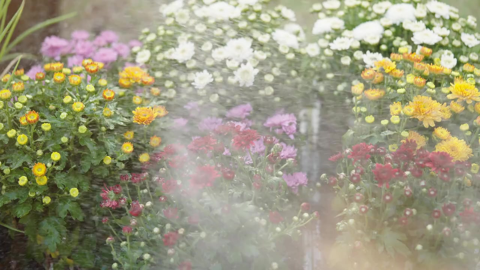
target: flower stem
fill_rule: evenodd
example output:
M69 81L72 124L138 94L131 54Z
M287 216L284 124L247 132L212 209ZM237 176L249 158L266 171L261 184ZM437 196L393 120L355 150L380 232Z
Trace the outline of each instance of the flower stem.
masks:
M1 222L0 221L0 226L2 226L10 230L15 231L20 233L25 234L25 232L12 227L8 225Z

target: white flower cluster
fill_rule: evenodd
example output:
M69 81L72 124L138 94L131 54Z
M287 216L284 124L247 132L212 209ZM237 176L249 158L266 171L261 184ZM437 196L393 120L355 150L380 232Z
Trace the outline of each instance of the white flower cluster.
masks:
M303 63L320 54L320 46L316 43L306 44L304 30L296 23L295 13L286 7L280 6L272 10L267 9L265 0L241 0L237 2L227 2L211 0L196 1L198 0L177 0L159 9L165 20L157 29L155 33L145 29L140 39L143 43L142 49L137 50L136 59L138 64L144 64L155 74L156 82L179 93L181 97L185 97L203 102L203 96L211 102L224 101L228 103L243 96L255 94L280 102L281 91L290 91L282 96L292 96L299 83L305 83L298 76L300 69L304 67ZM196 90L197 96L192 95Z
M480 34L476 33L477 20L473 17L461 18L458 14L458 9L436 0L418 0L413 3L394 1L329 0L312 6L311 12L316 13L319 18L312 27L312 34L319 38L317 43L320 48L325 48L317 59L322 62L317 65L324 68L324 72L318 72L319 76L318 80L348 76L348 74L356 74L365 67L372 67L374 62L389 56L393 52L397 52L399 47L408 47L412 52L424 46L447 52L439 56L442 65L449 68L454 67L457 63L457 59L468 59L480 43ZM324 64L332 61L339 64L332 63ZM346 61L353 58L354 61ZM349 68L344 64L350 64Z

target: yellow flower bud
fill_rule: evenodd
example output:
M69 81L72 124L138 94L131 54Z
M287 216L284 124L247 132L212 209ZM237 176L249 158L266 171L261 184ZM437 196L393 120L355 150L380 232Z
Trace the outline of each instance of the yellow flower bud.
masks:
M69 190L71 196L75 198L76 197L79 195L79 190L76 188L71 188L70 191Z
M54 161L59 161L61 158L61 154L57 152L53 152L51 155L51 159Z
M396 144L392 144L390 145L389 146L389 151L394 152L398 149L398 145Z
M8 131L7 134L8 137L11 138L15 137L15 136L17 133L15 129L12 129Z
M406 78L407 83L412 84L413 84L413 83L415 79L415 75L411 74L408 74Z
M51 129L51 124L49 123L43 123L41 126L42 130L46 131L50 131Z
M50 204L51 200L52 199L48 196L45 196L42 200L43 204L47 205Z
M67 96L64 97L63 102L66 104L70 103L72 101L72 97L67 95Z
M469 129L469 125L467 124L464 124L460 125L460 130L463 131L468 131Z
M26 176L21 176L19 179L18 184L21 186L25 186L27 184L28 180Z
M23 145L27 144L28 142L28 137L24 134L22 134L18 136L17 139L18 144Z
M111 164L112 160L110 156L105 156L103 160L104 164L108 165Z
M471 166L471 172L475 174L479 172L480 166L478 164L474 163L472 163Z
M45 175L43 176L36 177L36 183L41 186L46 185L48 181L48 179Z
M390 120L393 124L398 124L400 121L400 117L396 115L395 115L391 117Z
M139 160L141 163L145 163L149 161L150 159L150 157L148 153L144 153L139 156Z
M409 136L409 132L407 131L402 131L401 134L401 136L406 138L407 137Z
M108 82L106 82L108 81L104 79L100 79L98 82L99 85L102 86L106 86Z
M95 87L92 85L90 84L86 86L87 93L88 92L94 92L95 91Z
M365 121L368 123L372 123L376 120L375 119L373 115L368 115L370 116L365 117Z

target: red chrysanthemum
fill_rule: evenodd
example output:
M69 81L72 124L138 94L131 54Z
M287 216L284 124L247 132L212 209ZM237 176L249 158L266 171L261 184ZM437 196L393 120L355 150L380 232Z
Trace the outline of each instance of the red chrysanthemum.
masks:
M173 157L168 161L168 165L172 168L176 169L182 167L186 164L187 158L187 156L183 155L178 155Z
M217 134L222 135L233 135L238 133L239 132L240 132L241 127L230 122L225 124L224 124L217 127L214 132Z
M480 223L480 213L474 211L474 207L467 207L469 208L465 208L463 212L459 213L460 217L461 215L462 222L467 223L465 224L476 223Z
M412 140L408 140L402 144L393 154L392 152L392 159L397 163L404 162L408 162L413 160L416 147L416 142Z
M338 153L330 157L328 160L332 162L336 162L344 157L343 153L341 152Z
M132 183L136 184L139 183L140 183L146 180L148 174L146 173L142 173L140 174L136 173L132 173L131 178Z
M195 173L191 175L190 182L190 186L195 189L202 189L206 187L211 187L215 181L216 178L220 177L220 174L216 171L214 166L206 165L205 166L201 166L196 168Z
M166 208L168 209L164 209L163 212L164 216L169 219L178 219L178 209L176 208Z
M442 210L445 216L451 216L455 213L456 209L456 206L454 204L450 203L446 204L445 203L442 207Z
M203 137L196 138L188 145L188 149L196 153L200 152L207 153L213 150L214 150L215 146L217 143L216 139L210 136L207 136Z
M452 157L447 153L445 152L433 152L429 154L429 160L430 161L426 162L426 166L431 168L434 172L441 170L445 172L449 172L448 171L453 165Z
M131 208L129 212L132 216L138 217L139 216L142 214L142 207L138 201L133 201L131 204Z
M244 130L237 133L238 134L233 137L233 147L237 150L241 149L246 150L250 148L254 143L256 140L260 139L260 136L256 130L247 129L249 130Z
M178 270L191 270L192 268L192 263L188 261L186 261L182 262L178 267Z
M179 234L176 232L168 232L170 233L166 233L163 238L163 242L165 246L174 246L176 243L179 237Z
M164 193L167 194L171 193L177 189L178 185L176 180L165 180L161 185Z
M370 152L373 148L374 150L374 146L369 144L363 143L359 143L359 144L352 146L352 151L348 156L348 158L353 159L353 164L355 164L355 162L360 161L366 160L370 158Z
M269 219L271 223L276 224L277 224L283 221L284 220L280 213L276 211L273 211L269 213Z
M381 187L385 186L389 189L389 182L394 176L395 178L395 174L398 170L392 168L391 164L382 165L377 163L374 170L372 170L375 176L375 180L378 182L378 186Z

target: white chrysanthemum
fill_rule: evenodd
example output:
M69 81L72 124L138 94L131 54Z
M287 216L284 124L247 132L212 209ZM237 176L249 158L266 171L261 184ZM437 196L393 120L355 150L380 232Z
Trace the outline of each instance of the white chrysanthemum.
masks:
M376 37L380 37L383 35L384 29L382 25L377 21L369 21L371 22L366 22L359 25L353 29L353 37L358 40L364 40L365 38L374 36Z
M356 6L360 4L361 2L357 0L345 0L344 3L346 7L350 7L351 8Z
M185 9L182 9L175 13L175 20L180 24L185 24L190 20L190 16L189 11Z
M238 18L241 14L241 10L225 2L217 2L205 8L204 7L203 15L211 19L225 21L234 18Z
M474 35L465 33L462 33L461 35L461 39L465 45L471 48L480 44L480 42Z
M377 3L372 6L372 10L377 14L382 15L392 6L391 2L387 1L385 1Z
M402 3L400 4L396 4L391 6L388 10L385 15L385 19L386 18L392 21L392 23L397 24L397 25L404 22L405 21L414 21L416 20L415 13L415 8L413 5L409 4Z
M348 50L353 42L354 42L354 39L350 38L342 37L338 37L331 43L329 45L332 50Z
M204 70L201 72L199 72L195 73L194 82L193 80L192 85L197 89L201 89L205 88L205 86L212 82L213 82L213 78L211 74L208 71Z
M298 40L301 41L305 40L305 34L302 28L299 24L293 23L289 23L284 26L284 30L296 36L297 36Z
M429 12L434 13L437 18L444 17L442 18L449 19L450 17L450 6L444 3L435 1L431 1L426 4L426 8L427 8Z
M148 62L151 56L151 52L148 50L142 50L138 52L136 56L136 63L140 64L144 64L144 63Z
M339 8L341 4L341 2L337 0L328 0L324 2L323 1L323 5L325 9L331 10L335 10Z
M311 43L306 46L305 50L309 56L313 57L319 55L320 51L320 50L319 46L315 43Z
M259 0L240 0L237 2L241 5L251 5L251 6L255 5L258 1Z
M448 28L442 27L438 27L438 26L433 28L433 31L440 36L445 37L449 35L450 34L450 30L446 29Z
M367 68L373 67L375 66L374 63L383 59L383 58L382 54L378 53L372 53L369 51L368 50L366 54L363 54L363 60Z
M226 49L223 47L219 47L221 48L214 49L212 52L212 57L214 60L219 62L222 61L228 57L228 55Z
M344 21L336 17L332 17L330 18L326 18L317 20L314 25L312 32L314 35L327 33L331 32L335 29L343 29L345 24Z
M234 59L241 62L242 61L248 59L252 56L253 52L252 47L251 49L252 42L251 40L243 38L238 38L240 39L232 39L228 41L226 46L225 47L227 58Z
M420 32L425 30L426 29L426 25L425 24L423 21L415 21L417 22L412 22L408 24L408 28L407 29L413 32Z
M215 2L217 0L203 0L203 2L205 5L209 5Z
M421 44L433 45L442 40L442 38L437 34L431 30L429 29L427 29L419 32L415 32L412 38L412 41L416 44L418 45Z
M457 60L451 52L444 52L441 57L440 65L447 68L452 69L456 66L457 62Z
M284 30L278 29L276 29L272 34L272 38L280 45L284 45L293 48L298 49L299 43L298 45L298 40L296 36Z
M235 78L235 80L240 84L238 85L248 87L252 86L256 75L259 71L260 70L256 69L248 62L249 63L243 64L234 72Z
M184 41L185 42L180 42L178 47L174 49L173 53L171 56L171 58L176 60L181 63L185 62L191 59L195 53L195 46L192 42Z
M164 16L168 16L173 14L183 8L184 4L183 0L177 0L167 5L163 5L160 7L160 11Z
M296 21L296 17L294 11L285 7L281 7L281 13L282 17L283 17L290 21Z

